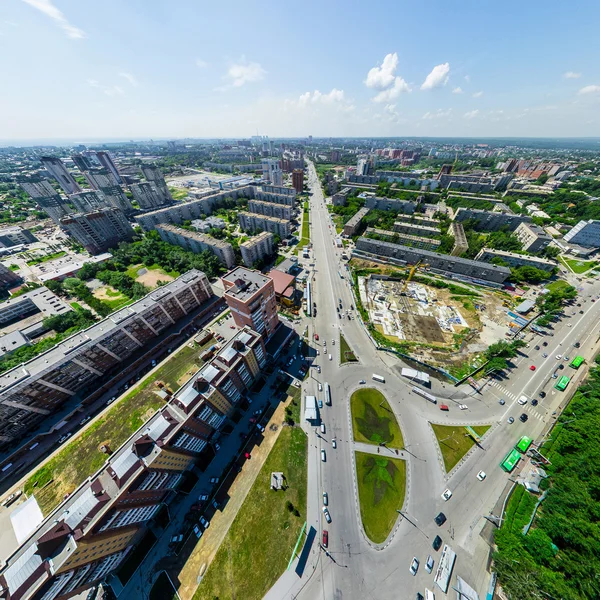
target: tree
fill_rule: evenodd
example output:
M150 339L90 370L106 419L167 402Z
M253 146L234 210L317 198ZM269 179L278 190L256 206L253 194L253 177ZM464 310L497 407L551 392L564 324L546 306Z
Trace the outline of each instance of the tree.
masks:
M549 245L542 251L542 255L546 258L551 259L556 259L561 252L561 251L558 247Z
M503 358L497 356L490 359L488 363L485 367L485 371L487 372L502 371L508 368L508 362Z

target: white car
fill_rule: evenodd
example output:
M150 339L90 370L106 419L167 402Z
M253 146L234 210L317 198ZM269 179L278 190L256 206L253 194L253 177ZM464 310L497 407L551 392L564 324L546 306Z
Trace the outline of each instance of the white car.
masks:
M200 523L204 528L205 529L209 527L210 523L210 521L205 518L204 516L200 517Z
M332 342L332 345L335 345L335 340L332 340L331 344Z
M326 462L326 454L324 449L321 449L321 458L322 462Z
M447 489L442 493L441 497L446 501L448 501L452 496L452 492L448 489Z
M337 441L336 439L332 439L332 446L335 450L337 446Z
M458 406L460 410L467 410L468 408L468 406L464 404L459 404Z
M480 471L477 475L477 479L480 481L482 481L486 478L486 474L484 471Z
M413 559L409 568L410 573L414 576L415 576L418 570L419 566L419 562L417 558L413 556Z
M523 395L518 399L518 403L521 405L523 405L527 404L528 400L529 399L525 396Z
M559 360L563 357L561 356L563 355L559 354L557 356L556 354L556 359Z
M324 434L326 433L326 427L324 423L321 423L320 430L321 428L321 433Z
M327 523L331 523L331 517L329 511L327 507L323 506L322 509Z
M322 389L322 385L320 382L318 385L318 390L321 391L322 391L323 387Z
M434 560L431 555L429 555L426 562L425 568L428 573L431 573L434 565Z
M328 506L328 496L327 492L323 492L323 504L324 506Z

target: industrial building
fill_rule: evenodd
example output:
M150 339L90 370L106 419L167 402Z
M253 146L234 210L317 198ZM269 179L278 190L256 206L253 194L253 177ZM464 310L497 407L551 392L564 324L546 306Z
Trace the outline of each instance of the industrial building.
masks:
M491 262L495 258L499 258L507 264L512 267L530 266L548 272L554 271L557 267L556 263L548 259L499 250L483 247L474 259L487 262Z
M244 264L248 267L252 267L258 262L275 253L274 238L272 233L267 232L263 232L258 235L252 237L240 244L240 250Z
M510 276L510 269L482 262L445 255L425 250L421 250L388 242L360 237L357 242L353 255L366 257L372 260L382 259L387 262L403 265L413 265L420 261L428 265L431 270L449 277L463 278L476 283L489 284L503 284Z
M576 225L564 236L564 240L567 242L589 248L600 248L600 220L591 220L582 220Z
M276 234L282 239L288 238L291 234L291 221L252 213L244 211L240 211L238 215L241 231L251 232L266 231Z
M244 267L237 267L220 278L225 288L224 298L233 316L235 324L239 327L249 327L260 334L266 340L272 336L279 324L274 284L272 279L264 275L259 271L251 270Z
M503 228L507 228L510 231L515 231L521 223L530 223L533 219L529 216L517 215L513 215L476 209L460 207L455 213L453 220L458 222L473 221L475 230L480 231L498 231Z
M524 251L531 253L535 253L543 251L549 244L554 239L540 227L532 223L521 223L516 229L514 233L521 243Z
M152 292L142 299L129 305L90 327L71 336L53 348L27 362L0 375L0 447L14 442L41 423L46 416L60 409L66 400L76 396L82 399L96 388L99 380L107 378L110 373L123 369L128 358L142 350L145 344L213 298L213 293L205 273L196 270L192 270L170 283Z
M343 235L347 237L351 237L356 234L359 228L362 218L370 212L370 208L363 207L354 215L351 218L344 226L343 231Z
M209 457L215 446L211 442L266 366L266 354L262 338L247 328L240 331L210 362L206 364L152 417L106 460L103 466L83 483L60 505L41 522L28 523L30 532L11 555L7 557L0 571L0 585L7 599L22 599L65 600L74 596L81 597L94 585L107 579L122 563L149 530L153 520L175 496L175 492L201 455Z
M163 241L179 246L192 252L197 253L208 250L214 254L224 266L225 265L229 270L235 266L235 255L231 244L222 240L217 239L209 235L185 229L169 224L160 224L155 228Z

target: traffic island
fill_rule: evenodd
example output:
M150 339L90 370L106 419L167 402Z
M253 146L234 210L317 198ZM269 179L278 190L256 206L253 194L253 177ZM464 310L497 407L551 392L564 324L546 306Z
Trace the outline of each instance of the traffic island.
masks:
M404 444L402 433L400 427L392 410L384 395L380 391L373 388L361 388L353 393L350 400L354 441L371 444L382 445L393 448L403 448Z
M342 334L341 333L339 337L340 359L340 364L344 364L350 362L357 362L358 360L356 356L350 347Z
M446 472L450 472L467 453L486 432L490 427L490 425L476 426L449 426L433 424L430 423L439 446L443 459Z
M406 476L406 466L404 460L360 452L355 452L356 471L361 518L364 530L367 536L373 543L380 544L386 540L393 528L398 516L397 510L402 508L405 496Z

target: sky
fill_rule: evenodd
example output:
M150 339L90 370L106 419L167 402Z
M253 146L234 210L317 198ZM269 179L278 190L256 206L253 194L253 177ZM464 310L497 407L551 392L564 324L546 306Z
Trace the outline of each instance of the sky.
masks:
M555 0L506 0L500 3L477 0L431 0L420 2L399 0L274 2L171 0L1 0L0 5L0 140L199 138L242 138L258 134L273 137L413 136L550 137L600 136L600 1L582 0L566 5Z

